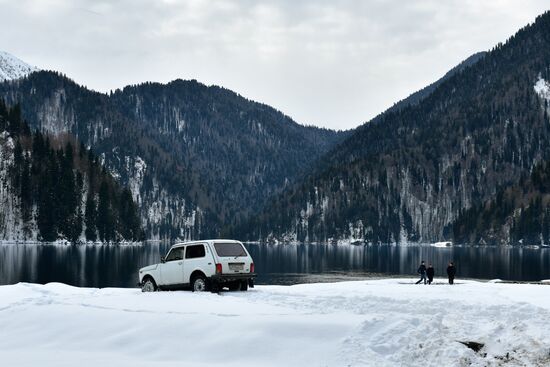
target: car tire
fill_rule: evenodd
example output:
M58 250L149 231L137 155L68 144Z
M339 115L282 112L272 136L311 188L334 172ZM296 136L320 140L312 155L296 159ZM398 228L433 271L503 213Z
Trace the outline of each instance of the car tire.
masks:
M220 293L223 287L216 281L211 281L210 286L210 291L213 293Z
M198 275L193 278L193 279L191 283L191 287L193 292L200 292L207 291L208 289L208 284L206 278L202 275Z
M154 292L157 290L157 286L154 280L150 277L146 277L142 283L142 287L141 288L142 292Z
M241 286L240 284L240 290L243 291L247 291L248 289L248 281L244 280L240 282Z

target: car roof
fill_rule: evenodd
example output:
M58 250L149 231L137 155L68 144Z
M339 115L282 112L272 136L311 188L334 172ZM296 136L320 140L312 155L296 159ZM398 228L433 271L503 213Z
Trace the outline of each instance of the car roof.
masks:
M178 242L171 246L171 249L188 245L197 244L202 244L206 242L211 243L241 243L240 241L228 239L209 239L205 240L201 240L182 242Z

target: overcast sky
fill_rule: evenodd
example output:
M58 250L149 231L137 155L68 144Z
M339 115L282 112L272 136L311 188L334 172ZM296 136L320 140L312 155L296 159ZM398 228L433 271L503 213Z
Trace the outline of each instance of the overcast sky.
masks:
M176 78L196 79L204 83L221 85L252 99L274 106L301 123L340 129L352 128L370 119L404 97L441 77L446 71L475 52L488 49L507 38L550 7L547 1L530 0L390 1L362 1L342 0L320 1L298 0L265 1L165 0L0 0L0 48L40 68L62 71L80 83L96 90L103 91L146 81L167 82Z

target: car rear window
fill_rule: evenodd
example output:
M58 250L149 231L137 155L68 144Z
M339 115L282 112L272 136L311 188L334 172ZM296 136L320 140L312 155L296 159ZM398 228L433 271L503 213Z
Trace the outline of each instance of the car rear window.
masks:
M221 257L230 257L247 256L247 254L245 250L241 244L239 243L215 243L214 246L217 254Z

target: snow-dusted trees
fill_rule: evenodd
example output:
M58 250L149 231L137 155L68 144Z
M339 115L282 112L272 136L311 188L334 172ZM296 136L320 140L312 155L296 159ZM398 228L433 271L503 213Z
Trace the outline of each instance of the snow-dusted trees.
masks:
M13 164L9 172L13 195L18 203L19 217L25 231L25 238L52 241L63 239L73 242L78 242L84 239L94 241L98 238L106 242L126 240L139 240L144 238L136 207L128 190L123 190L107 171L102 168L97 158L90 152L84 152L83 144L73 144L75 140L68 136L50 138L37 131L32 134L27 124L21 118L19 107L8 109L0 100L0 132L8 133L13 143Z

